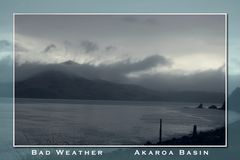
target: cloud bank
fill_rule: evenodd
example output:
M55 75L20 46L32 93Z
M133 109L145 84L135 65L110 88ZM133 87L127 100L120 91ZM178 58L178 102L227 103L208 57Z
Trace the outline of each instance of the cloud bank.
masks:
M224 92L225 84L225 74L222 68L215 70L200 71L195 73L189 74L186 75L179 71L165 72L154 72L154 74L145 73L144 71L153 69L157 66L166 67L170 67L172 63L171 61L162 56L153 55L139 61L134 62L130 60L121 61L116 63L95 65L89 64L79 64L72 61L68 61L63 63L55 64L28 63L16 66L16 80L18 81L23 80L32 76L36 74L50 70L55 70L71 74L90 79L98 79L105 80L117 83L135 84L151 89L162 91L199 91L220 92ZM127 75L137 73L140 72L144 72L138 76L129 76Z

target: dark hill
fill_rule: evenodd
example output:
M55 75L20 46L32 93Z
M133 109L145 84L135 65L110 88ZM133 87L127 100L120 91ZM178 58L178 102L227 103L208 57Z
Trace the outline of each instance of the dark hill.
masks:
M54 99L75 99L98 100L124 100L147 101L180 101L203 102L224 102L224 93L198 92L161 92L148 89L140 86L127 84L120 84L102 80L97 79L95 80L91 80L84 78L71 74L65 73L58 71L53 70L51 71L43 72L25 80L16 82L15 87L15 94L16 98L31 98Z
M42 73L23 81L17 82L15 90L16 96L18 98L38 98L61 99L87 99L94 100L96 99L103 100L158 100L159 96L153 91L138 86L132 85L128 85L118 84L106 81L100 80L91 80L76 76L57 71L48 71L43 73Z

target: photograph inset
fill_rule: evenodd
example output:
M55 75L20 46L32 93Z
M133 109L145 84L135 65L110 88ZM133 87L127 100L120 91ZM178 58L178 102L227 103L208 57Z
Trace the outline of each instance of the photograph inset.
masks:
M202 146L226 146L226 111L225 107L226 81L226 14L204 14L168 14L88 14L53 14L16 14L14 27L15 77L15 104L14 108L15 112L14 126L15 146L52 145L75 145L79 146L94 145L129 146L176 146L180 145L189 146L195 145Z

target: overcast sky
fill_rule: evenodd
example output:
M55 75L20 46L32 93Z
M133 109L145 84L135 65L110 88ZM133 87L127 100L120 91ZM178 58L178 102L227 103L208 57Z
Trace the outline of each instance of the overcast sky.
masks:
M131 16L117 15L98 16L94 15L51 15L17 15L15 18L15 43L16 59L19 66L19 71L27 68L35 70L52 67L64 69L64 65L60 63L71 60L80 64L75 66L70 70L77 70L74 73L87 77L94 78L98 78L125 83L135 83L150 88L165 89L174 88L180 90L198 90L221 91L224 89L224 73L223 73L225 61L225 15L219 15L138 15Z

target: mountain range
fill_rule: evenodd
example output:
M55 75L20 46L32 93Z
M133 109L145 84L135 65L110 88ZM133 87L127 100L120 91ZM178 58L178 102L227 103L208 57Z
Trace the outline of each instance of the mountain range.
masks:
M96 100L109 100L144 101L172 101L195 102L218 102L222 103L224 100L224 93L214 92L183 91L176 91L162 92L149 89L137 85L129 84L123 84L97 79L89 79L85 78L69 73L64 72L57 70L49 70L37 74L31 77L24 80L18 81L15 84L15 94L16 98L30 98L53 99L73 99ZM161 85L161 83L158 84Z

